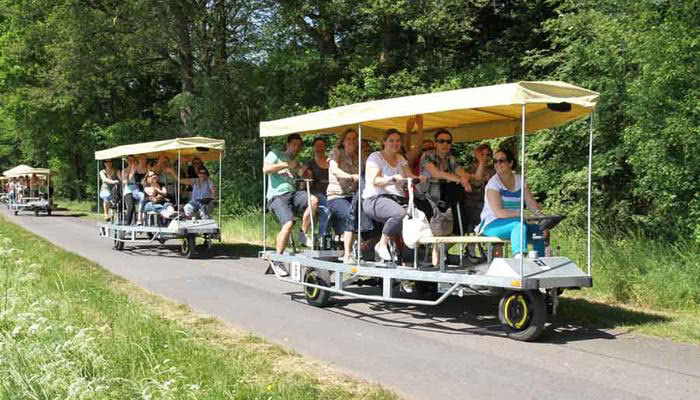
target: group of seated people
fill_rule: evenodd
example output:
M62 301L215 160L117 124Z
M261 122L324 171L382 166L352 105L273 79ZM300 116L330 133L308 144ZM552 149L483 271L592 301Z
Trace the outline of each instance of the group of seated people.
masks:
M336 221L335 232L343 235L345 263L354 263L351 249L360 225L365 226L364 217L383 225L375 251L383 260L391 259L388 248L389 240L401 236L408 195L406 181L411 178L420 182L414 189L417 208L423 210L429 220L433 216L432 201L441 210L452 207L461 207L461 213L453 213L454 218L461 214L466 225L475 228L476 233L511 240L511 248L514 256L528 251L526 239L539 232L537 225L526 225L521 240L520 217L520 199L524 192L526 208L537 215L541 215L541 208L526 185L522 189L520 176L514 173L516 163L513 153L507 149L499 149L494 155L488 145L483 144L473 149L474 163L470 166L460 166L451 152L453 136L448 129L437 129L433 140L422 140L422 115L408 118L406 133L402 135L398 130L390 129L383 133L380 150L369 153L369 146L358 153L358 139L356 130L347 129L337 142L330 156L326 159L326 144L323 138L314 138L314 159L304 166L295 159L304 144L298 133L288 136L285 151L271 150L264 159L263 172L269 176L266 197L267 208L275 214L282 227L276 239L276 251L281 254L286 247L295 222L295 212L303 212L302 225L299 234L300 241L311 248L312 242L307 236L312 214L318 214L320 235L326 234L330 217ZM313 178L310 200L306 191L297 187L297 178ZM413 126L418 128L417 136L420 146L410 147ZM529 239L538 254L543 254L543 242ZM357 217L357 202L361 202L362 216ZM459 234L458 227L460 221L455 221L455 233ZM361 162L364 180L358 173Z
M128 156L126 163L121 171L114 168L112 160L105 160L100 175L101 184L99 196L104 206L104 217L107 222L111 220L110 211L116 204L123 204L125 208L125 215L122 223L129 225L143 225L148 214L154 213L164 219L169 219L177 215L177 185L179 184L180 201L184 206L184 215L188 218L197 217L208 220L213 205L212 200L217 196L216 188L200 158L182 158L183 166L179 179L166 154L160 154L157 160L148 160L146 156Z
M47 191L47 182L43 177L39 177L36 173L31 176L28 175L10 178L3 189L6 193L10 202L22 202L24 198L41 198L46 197Z

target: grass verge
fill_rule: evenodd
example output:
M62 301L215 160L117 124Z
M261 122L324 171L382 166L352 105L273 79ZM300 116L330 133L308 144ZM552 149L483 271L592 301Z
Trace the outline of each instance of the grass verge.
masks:
M191 399L395 399L395 395L377 386L352 379L249 334L225 326L213 318L195 314L183 305L177 305L135 287L81 257L61 250L0 217L0 279L3 291L0 300L0 398L37 398L104 399L128 398Z

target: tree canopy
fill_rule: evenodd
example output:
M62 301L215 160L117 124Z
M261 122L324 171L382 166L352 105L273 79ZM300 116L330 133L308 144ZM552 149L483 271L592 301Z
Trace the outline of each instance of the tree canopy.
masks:
M601 103L595 114L594 203L595 220L603 225L639 227L656 236L700 236L700 136L699 0L658 1L580 0L168 0L0 0L0 167L6 169L21 163L52 168L57 174L57 191L70 198L94 197L96 166L92 152L115 145L180 136L206 135L228 140L223 168L225 205L228 214L259 204L261 193L261 149L257 131L258 122L360 101L523 80L558 79L601 92ZM533 137L529 142L529 184L548 207L579 217L583 212L587 173L587 131L584 120Z

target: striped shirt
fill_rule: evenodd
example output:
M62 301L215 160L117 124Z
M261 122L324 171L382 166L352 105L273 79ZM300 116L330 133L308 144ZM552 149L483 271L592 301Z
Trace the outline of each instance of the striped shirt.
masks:
M521 179L519 175L514 174L515 180L515 186L513 190L509 190L502 182L496 173L487 183L484 193L484 205L481 214L481 222L477 228L477 232L481 232L489 224L495 220L498 219L491 208L488 201L487 192L490 190L494 190L500 192L501 202L502 209L517 211L520 209L520 204L522 195L521 184Z

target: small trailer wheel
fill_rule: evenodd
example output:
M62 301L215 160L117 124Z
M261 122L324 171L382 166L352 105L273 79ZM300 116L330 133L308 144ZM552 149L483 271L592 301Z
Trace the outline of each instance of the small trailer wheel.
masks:
M521 341L533 341L542 333L547 315L545 304L542 294L536 290L529 290L527 291L507 291L500 299L498 311L499 320L504 326L507 334L510 338Z
M310 305L317 307L324 307L330 304L330 292L321 289L310 287L304 287L305 298ZM321 286L329 287L330 277L330 273L325 270L311 268L307 268L304 277L304 282Z
M118 234L119 233L115 232L115 238L113 242L114 243L113 248L118 251L120 251L124 249L124 241L120 240L118 240Z
M36 208L34 210L34 215L38 217L39 215L39 210L40 209Z
M181 252L184 257L188 259L193 258L195 252L195 248L196 244L195 235L189 234L184 237L183 239L181 248Z
M14 213L15 216L17 216L19 212L18 210L15 210Z
M438 292L438 283L436 282L419 281L415 281L415 291L416 295L419 299L436 300L440 295Z
M51 216L52 211L51 208L48 208L46 212L47 212L47 216Z

